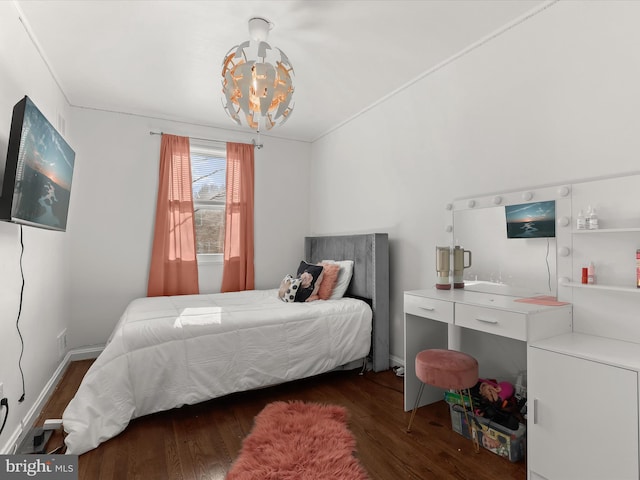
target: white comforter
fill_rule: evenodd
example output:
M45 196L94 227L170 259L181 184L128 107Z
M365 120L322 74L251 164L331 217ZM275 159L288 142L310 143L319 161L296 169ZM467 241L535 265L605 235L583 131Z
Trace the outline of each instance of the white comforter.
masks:
M77 393L62 415L68 454L82 454L121 432L133 418L237 392L280 383L319 374L367 355L370 348L372 311L366 303L351 298L303 303L285 303L277 298L277 289L222 294L143 298L135 300L127 307L104 350L88 371Z

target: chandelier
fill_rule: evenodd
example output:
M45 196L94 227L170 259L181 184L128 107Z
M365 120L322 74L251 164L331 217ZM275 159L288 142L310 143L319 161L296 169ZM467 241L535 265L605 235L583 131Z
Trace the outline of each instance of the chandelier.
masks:
M234 122L239 125L245 124L256 131L268 130L277 125L282 125L289 117L293 110L294 103L292 99L294 91L292 80L293 68L287 57L280 49L271 47L266 41L269 31L273 28L273 24L264 18L254 17L249 20L250 40L244 42L231 48L224 58L222 72L223 107Z

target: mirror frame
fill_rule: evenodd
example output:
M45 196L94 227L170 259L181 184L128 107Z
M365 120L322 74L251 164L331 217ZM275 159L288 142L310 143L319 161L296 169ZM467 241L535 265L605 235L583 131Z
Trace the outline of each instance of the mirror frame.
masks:
M457 199L445 206L447 212L445 230L448 236L449 245L454 245L455 240L454 213L464 210L474 210L493 207L502 207L509 205L556 200L556 297L558 293L560 280L564 273L571 270L572 261L571 257L572 241L571 237L573 225L571 214L571 185L562 184L500 193L467 197Z

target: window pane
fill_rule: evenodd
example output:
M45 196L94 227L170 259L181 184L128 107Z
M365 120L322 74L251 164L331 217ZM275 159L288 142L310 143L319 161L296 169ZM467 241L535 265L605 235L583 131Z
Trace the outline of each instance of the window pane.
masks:
M223 151L221 156L217 151L215 156L207 152L202 152L194 149L191 153L191 162L193 195L194 201L215 201L224 203L226 192L226 156Z
M224 246L224 234L225 212L224 208L218 209L207 209L195 207L196 240L197 250L197 254L222 254Z
M198 254L222 254L224 247L225 208L226 186L226 149L215 148L199 145L191 145L191 160L192 182L196 230L196 245Z

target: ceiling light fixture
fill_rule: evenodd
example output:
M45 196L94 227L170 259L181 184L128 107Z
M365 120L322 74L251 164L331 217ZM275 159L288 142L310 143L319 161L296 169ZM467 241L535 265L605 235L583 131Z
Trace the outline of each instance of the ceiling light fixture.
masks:
M251 39L233 47L225 56L222 69L223 105L227 113L237 125L245 124L256 131L268 130L277 125L282 125L292 113L294 104L292 98L294 91L292 80L293 68L287 57L280 49L271 47L266 41L269 31L273 28L273 24L264 18L254 17L249 20L249 31Z

